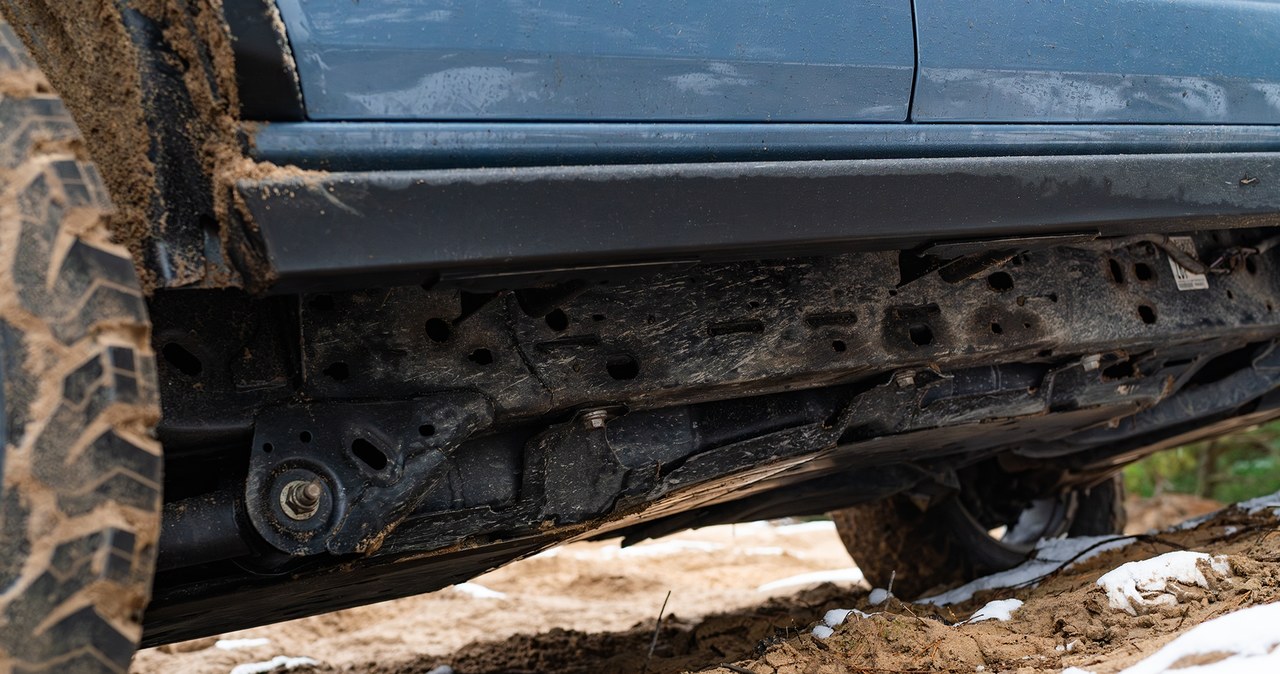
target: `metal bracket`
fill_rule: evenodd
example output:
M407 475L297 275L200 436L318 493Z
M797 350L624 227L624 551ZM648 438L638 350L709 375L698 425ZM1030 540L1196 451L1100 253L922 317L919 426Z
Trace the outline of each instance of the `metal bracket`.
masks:
M580 522L608 512L622 491L628 470L610 443L607 425L613 412L606 409L593 409L581 413L571 422L552 426L530 442L529 462L532 482L540 485L543 493L541 520L555 520L560 525Z
M447 470L449 453L478 430L491 426L494 413L488 399L474 392L455 392L412 401L388 403L321 403L268 409L258 416L246 490L246 509L256 530L273 546L290 555L370 553L378 548L386 535L417 506Z

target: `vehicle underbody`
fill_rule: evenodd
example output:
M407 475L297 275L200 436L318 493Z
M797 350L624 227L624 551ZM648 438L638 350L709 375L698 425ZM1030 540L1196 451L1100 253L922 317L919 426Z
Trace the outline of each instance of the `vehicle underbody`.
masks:
M1126 463L1164 447L1276 417L1280 322L1273 303L1280 273L1267 253L1275 230L1239 229L1190 234L1199 263L1167 236L1083 237L916 252L872 252L764 261L691 264L627 275L604 274L512 290L448 282L257 297L235 290L160 290L150 302L160 374L166 470L164 533L145 643L158 643L438 589L563 541L609 535L635 541L697 526L820 513L906 491L926 503L959 489L996 495L983 501L1015 513L1042 494L1098 482ZM323 485L305 518L289 516L288 484ZM1179 290L1191 273L1183 264L1207 273L1206 288Z

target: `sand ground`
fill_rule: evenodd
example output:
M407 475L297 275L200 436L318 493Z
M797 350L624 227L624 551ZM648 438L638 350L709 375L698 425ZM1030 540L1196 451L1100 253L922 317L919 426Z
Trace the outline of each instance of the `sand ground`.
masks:
M1229 509L1199 526L1140 539L1045 578L1037 587L990 590L960 604L943 607L889 601L875 607L829 522L759 523L701 529L621 550L615 541L580 543L553 550L477 578L473 583L431 594L139 652L132 674L242 672L281 656L314 660L286 662L294 671L423 674L447 665L459 674L511 672L752 672L758 674L937 671L1055 673L1073 665L1100 674L1119 671L1207 618L1280 598L1280 525L1271 511L1250 514ZM1232 573L1210 588L1184 588L1173 606L1136 616L1109 608L1095 579L1122 563L1184 548L1229 555ZM1130 502L1131 532L1164 527L1215 509L1219 504L1186 496ZM1009 620L956 625L989 600L1012 598L1026 602ZM873 616L838 623L829 638L818 638L811 632L829 610L857 608ZM655 642L655 620L665 600L668 604Z

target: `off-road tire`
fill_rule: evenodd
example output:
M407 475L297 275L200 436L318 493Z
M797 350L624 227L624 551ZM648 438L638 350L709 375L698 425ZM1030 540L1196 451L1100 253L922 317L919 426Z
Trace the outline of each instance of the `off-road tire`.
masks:
M831 513L841 540L869 583L876 587L887 588L892 578L894 595L913 600L930 591L959 585L983 574L1007 568L1021 561L1021 557L996 548L999 544L992 539L960 535L957 530L963 513L957 512L954 499L924 512L903 495L856 506ZM1077 490L1072 494L1076 501L1068 532L1074 536L1105 535L1122 533L1125 523L1123 478L1119 474L1090 488Z
M10 27L0 18L0 377L3 381L3 450L0 454L0 672L125 672L141 633L141 615L148 599L159 525L161 454L152 432L159 415L155 371L145 307L132 262L124 249L108 241L104 218L111 206L97 170L83 155L75 124Z
M1078 502L1077 511L1069 529L1070 536L1091 536L1117 534L1122 533L1127 523L1127 513L1125 507L1125 490L1122 474L1117 473L1107 480L1089 488L1077 491Z
M893 595L913 600L934 587L959 585L973 575L973 569L966 568L967 560L953 539L946 534L945 527L937 513L923 511L904 496L896 496L878 501L862 504L831 513L842 542L870 584L878 588L889 588L892 580Z

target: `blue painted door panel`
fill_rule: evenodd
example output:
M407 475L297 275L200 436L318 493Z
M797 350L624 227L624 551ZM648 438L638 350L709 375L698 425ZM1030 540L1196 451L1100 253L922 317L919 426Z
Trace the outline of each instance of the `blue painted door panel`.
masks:
M1147 0L915 0L920 66L911 119L917 121L1280 124L1280 3L1273 1Z
M711 121L905 121L915 64L910 0L358 0L277 0L298 68L308 117L317 120L455 120Z

